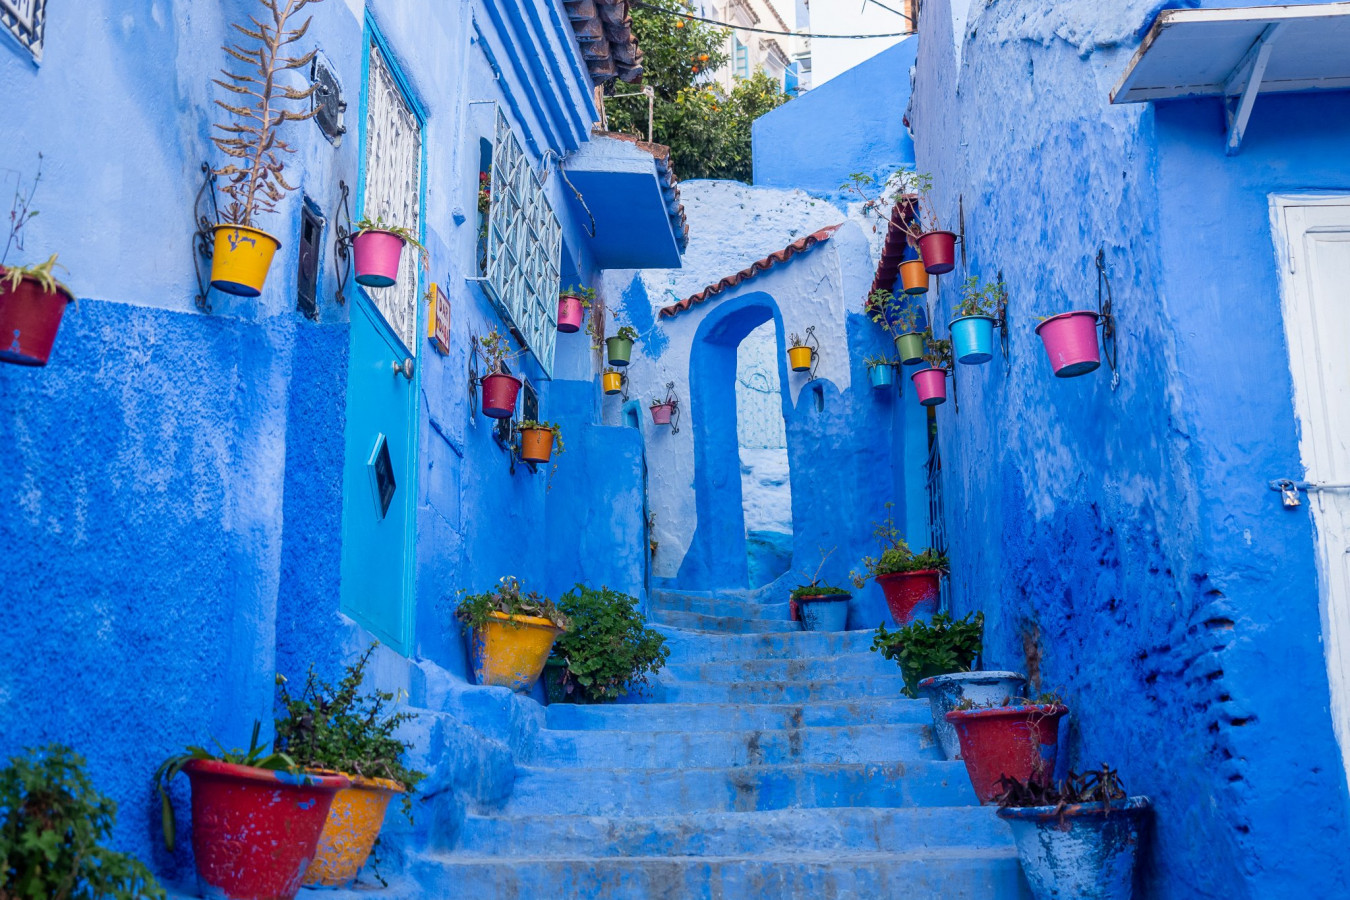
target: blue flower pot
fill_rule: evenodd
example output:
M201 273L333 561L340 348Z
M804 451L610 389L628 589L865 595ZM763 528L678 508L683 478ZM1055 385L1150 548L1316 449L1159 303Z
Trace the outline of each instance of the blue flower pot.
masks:
M1140 796L1110 804L1109 812L1103 803L1069 805L1060 810L1054 807L1002 808L996 813L1012 827L1023 870L1036 900L1071 898L1075 900L1131 900L1141 820L1151 805L1148 798Z
M871 366L869 373L871 384L874 389L883 389L893 387L895 375L893 366L889 365Z
M839 594L816 597L803 597L798 599L802 628L807 631L828 632L841 632L846 630L850 594Z
M960 363L973 365L988 362L993 357L993 327L995 319L989 316L980 315L956 318L949 323L954 356Z

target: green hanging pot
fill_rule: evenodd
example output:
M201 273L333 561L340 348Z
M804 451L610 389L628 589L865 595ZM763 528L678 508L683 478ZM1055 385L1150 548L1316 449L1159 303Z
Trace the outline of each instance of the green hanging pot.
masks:
M629 365L633 344L632 340L619 337L611 337L606 339L608 362L609 366L620 367Z
M902 364L907 365L917 364L922 361L924 349L924 333L915 331L896 336L895 344Z

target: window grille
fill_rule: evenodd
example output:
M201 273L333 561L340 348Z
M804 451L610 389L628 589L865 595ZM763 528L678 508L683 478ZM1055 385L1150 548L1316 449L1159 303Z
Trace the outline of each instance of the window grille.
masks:
M41 61L43 39L45 27L45 14L46 0L0 0L0 22L32 55L35 61Z
M540 182L502 112L497 109L491 169L491 192L486 253L486 272L480 282L519 340L531 351L546 374L551 377L555 348L561 250L561 229Z
M384 55L372 40L368 48L369 60L367 91L365 169L363 212L365 217L405 228L415 236L420 234L422 133L420 121ZM410 355L415 356L420 343L416 338L417 328L419 253L409 245L403 252L396 285L385 288L363 288L392 330L403 342Z

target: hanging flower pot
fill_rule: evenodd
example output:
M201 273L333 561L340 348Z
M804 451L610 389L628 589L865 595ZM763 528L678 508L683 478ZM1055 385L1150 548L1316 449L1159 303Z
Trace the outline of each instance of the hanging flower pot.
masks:
M585 308L580 297L569 294L562 294L559 299L557 330L563 333L575 333L579 331L583 324L585 313Z
M346 777L272 771L205 759L192 759L181 767L191 781L192 845L202 895L240 900L287 900L294 897L314 856L336 793L351 784Z
M396 283L402 254L406 241L404 237L392 230L375 228L358 231L353 240L355 279L359 284L369 287L389 287Z
M811 367L812 353L812 348L808 346L793 346L788 349L789 364L792 371L801 372L809 371Z
M912 365L922 362L925 348L925 333L921 331L911 331L899 335L895 339L895 345L902 365Z
M520 379L506 373L494 373L482 378L482 408L484 415L493 418L510 418L514 412L518 394L522 385Z
M955 267L955 246L957 235L951 231L935 230L922 234L918 240L919 250L927 273L931 275L941 275L951 272Z
M672 422L672 417L675 406L675 403L664 402L659 403L653 403L650 407L650 411L654 424L659 425L670 425Z
M990 802L1001 793L1000 779L1006 776L1025 783L1032 781L1045 785L1052 781L1057 757L1058 721L1069 711L1062 704L1011 706L987 709L954 710L945 715L958 734L961 755L976 794L982 804Z
M55 281L23 273L14 284L13 273L0 268L0 360L27 366L46 366L67 304L73 301L73 296L69 290Z
M541 675L555 640L564 630L547 618L524 615L510 615L494 610L482 628L474 630L471 640L471 658L477 684L508 687L519 692L528 692Z
M926 268L924 260L920 258L903 261L900 266L900 274L903 293L911 295L920 295L928 292L930 283L929 272Z
M524 461L536 463L547 463L551 457L559 427L550 423L530 422L521 422L520 433L521 438L520 455Z
M603 392L607 395L616 395L621 393L623 385L623 377L622 373L614 371L607 371L602 374L602 380Z
M1130 900L1134 895L1133 886L1141 824L1151 805L1149 798L1138 795L1121 801L1061 804L1050 806L1004 807L996 814L1011 826L1023 871L1036 900L1071 897L1086 900Z
M951 339L955 358L960 363L972 365L988 362L993 357L993 327L996 320L990 315L970 315L956 318L950 322Z
M629 366L633 344L636 334L629 326L620 329L618 335L606 339L608 365L615 367ZM625 331L632 332L632 334L626 334Z
M967 701L976 708L1009 705L1013 699L1023 695L1026 687L1026 677L1018 673L1003 671L978 671L945 673L925 678L918 683L917 692L928 699L935 733L946 759L956 760L961 758L959 740L953 725L946 720L946 714L960 707Z
M941 572L935 568L914 571L877 575L876 580L882 589L885 600L896 625L906 625L918 618L927 618L937 612L939 597Z
M1088 311L1072 311L1047 318L1038 325L1035 330L1042 340L1056 376L1064 378L1087 374L1100 366L1100 353L1097 334L1098 313Z
M274 254L281 245L277 239L259 229L238 225L219 225L214 228L214 246L212 260L211 287L236 296L255 297L260 296Z
M876 364L869 367L869 377L873 388L880 390L894 387L895 367L893 363Z
M920 403L925 406L935 406L946 402L946 381L947 373L945 369L939 368L927 368L914 373L911 377L917 391Z
M398 782L385 778L367 778L357 775L345 775L351 786L338 791L334 798L313 859L303 879L303 885L336 888L346 887L354 882L367 860L380 833L390 800L406 792ZM314 774L335 775L340 773L323 771Z

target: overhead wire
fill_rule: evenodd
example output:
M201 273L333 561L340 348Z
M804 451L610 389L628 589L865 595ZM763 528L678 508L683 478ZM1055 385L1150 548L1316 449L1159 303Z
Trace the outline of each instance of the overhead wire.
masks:
M860 40L882 38L905 37L913 35L914 31L879 34L819 34L776 30L737 25L670 9L638 0L629 0L630 7L641 9L653 12L739 31L790 37L800 37L812 40L841 39L851 39ZM909 17L896 12L908 21Z

